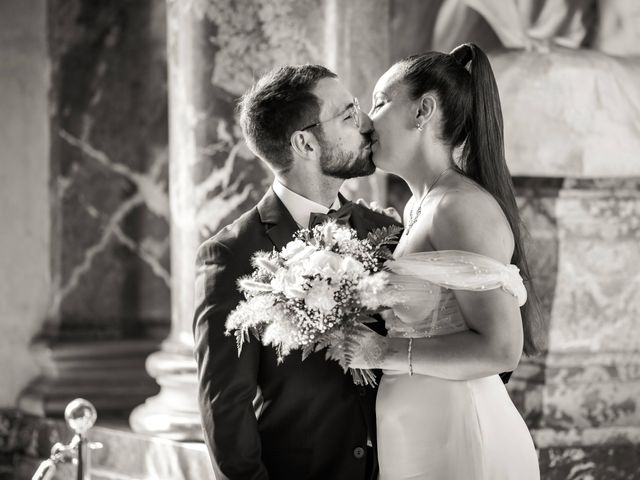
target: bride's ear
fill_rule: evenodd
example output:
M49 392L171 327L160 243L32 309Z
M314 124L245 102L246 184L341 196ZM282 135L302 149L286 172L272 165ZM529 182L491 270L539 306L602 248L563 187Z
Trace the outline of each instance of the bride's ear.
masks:
M437 103L435 95L429 92L427 92L421 96L418 102L416 110L416 116L415 120L417 125L423 125L429 122L433 117L437 109Z

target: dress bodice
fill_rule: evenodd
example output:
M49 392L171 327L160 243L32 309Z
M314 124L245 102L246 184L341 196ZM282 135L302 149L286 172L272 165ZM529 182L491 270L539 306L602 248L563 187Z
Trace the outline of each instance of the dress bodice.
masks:
M387 311L384 316L390 336L410 337L414 338L450 334L468 329L455 295L455 290L482 291L500 288L517 298L520 306L526 301L526 290L516 265L504 265L494 259L473 253L450 250L414 253L402 256L388 262L385 266L391 272L390 283L395 292L395 298L391 311Z
M431 285L425 291L425 297L432 297L428 303L433 306L429 311L417 310L406 304L397 305L391 310L385 313L385 319L388 330L388 335L392 337L404 337L419 338L454 333L468 329L454 294L452 290Z

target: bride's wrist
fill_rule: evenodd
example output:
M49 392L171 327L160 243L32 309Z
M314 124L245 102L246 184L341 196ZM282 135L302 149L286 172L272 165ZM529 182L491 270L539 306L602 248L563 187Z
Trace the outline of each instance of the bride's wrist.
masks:
M405 372L409 372L408 357L409 338L388 338L386 345L385 355L382 368L386 370L398 371Z

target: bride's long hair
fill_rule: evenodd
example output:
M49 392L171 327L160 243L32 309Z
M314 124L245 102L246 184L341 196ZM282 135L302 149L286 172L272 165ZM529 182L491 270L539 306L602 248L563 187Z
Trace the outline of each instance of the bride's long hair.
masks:
M516 201L513 183L505 160L503 130L503 120L498 89L490 63L485 53L476 44L468 43L455 48L450 54L432 52L410 56L396 63L402 70L402 81L408 87L409 99L416 100L429 91L434 92L439 100L443 117L442 124L442 140L453 148L463 146L459 169L460 173L478 183L496 199L507 218L514 236L515 246L511 262L520 268L528 294L528 300L521 309L524 337L524 353L529 356L539 353L544 347L543 337L545 330L539 302L531 277L521 235L521 221Z

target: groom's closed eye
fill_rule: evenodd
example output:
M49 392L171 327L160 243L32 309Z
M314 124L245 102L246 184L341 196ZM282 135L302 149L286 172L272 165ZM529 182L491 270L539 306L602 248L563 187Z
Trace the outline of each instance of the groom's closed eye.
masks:
M354 114L354 105L355 104L351 103L345 108L344 113L346 116L342 119L345 121L353 118Z

